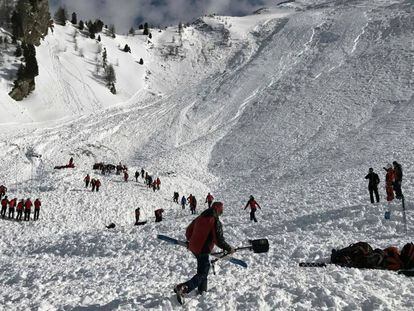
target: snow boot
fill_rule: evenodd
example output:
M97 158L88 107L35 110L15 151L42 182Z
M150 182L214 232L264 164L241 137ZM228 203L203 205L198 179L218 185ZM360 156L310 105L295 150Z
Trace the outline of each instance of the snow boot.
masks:
M187 291L187 286L186 286L183 284L179 284L174 287L174 291L176 294L177 300L182 306L184 303L184 296Z

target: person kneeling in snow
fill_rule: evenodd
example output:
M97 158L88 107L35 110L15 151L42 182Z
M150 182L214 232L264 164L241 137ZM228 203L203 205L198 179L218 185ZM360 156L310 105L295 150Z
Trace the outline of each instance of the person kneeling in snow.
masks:
M155 215L155 222L161 222L162 220L162 213L165 211L162 209L158 209L154 211Z
M231 254L235 252L235 249L228 244L223 237L222 225L219 218L223 211L223 203L219 202L214 202L210 209L205 210L202 214L192 221L186 230L186 235L188 242L188 248L195 256L197 260L197 274L188 281L175 286L174 290L180 303L184 303L182 299L183 295L189 293L197 287L199 294L207 290L207 279L210 267L209 255L215 245L227 252Z

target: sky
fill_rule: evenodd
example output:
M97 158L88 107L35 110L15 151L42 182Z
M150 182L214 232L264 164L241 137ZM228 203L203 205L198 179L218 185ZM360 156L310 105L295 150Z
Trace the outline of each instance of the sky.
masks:
M91 19L100 18L106 24L115 24L118 33L122 33L127 32L130 27L138 24L144 21L150 24L166 26L178 23L179 21L186 22L190 22L196 18L205 14L216 13L222 15L237 16L249 14L262 7L279 2L281 0L49 0L52 14L53 15L57 7L61 5L66 7L70 17L72 12L76 12L79 19L87 20Z

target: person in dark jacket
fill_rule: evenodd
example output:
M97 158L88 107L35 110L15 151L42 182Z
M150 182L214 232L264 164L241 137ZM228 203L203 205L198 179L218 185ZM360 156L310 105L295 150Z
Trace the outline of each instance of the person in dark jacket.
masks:
M181 201L182 210L183 209L185 209L185 206L187 202L187 200L185 196L182 196Z
M245 209L250 206L251 211L250 212L250 221L258 222L255 216L255 213L257 209L257 206L260 210L261 209L260 205L257 203L252 195L250 195L250 197L244 209Z
M137 172L136 170L135 175L136 182L138 182L138 178L140 175L138 171Z
M379 196L378 189L378 185L380 182L379 175L374 172L373 168L369 168L369 173L364 178L369 180L368 188L370 196L371 203L374 203L374 192L375 194L375 198L377 203L380 201Z
M158 209L154 211L155 217L155 222L161 222L162 220L162 213L165 211L162 209Z
M88 188L90 181L90 175L88 174L84 177L85 187L86 188Z
M401 188L403 173L401 165L398 162L394 161L393 164L395 175L393 186L395 193L395 197L398 199L402 199L403 196Z
M177 298L182 305L183 301L183 296L189 293L197 287L199 294L207 290L207 279L210 267L209 256L214 246L214 244L228 253L234 253L235 249L225 242L223 235L222 225L219 218L223 211L223 202L214 202L212 207L206 210L199 216L193 220L186 230L186 235L189 250L194 254L197 260L197 273L191 279L186 282L178 284L173 288L177 295Z
M174 192L173 198L173 202L177 203L178 205L179 193L178 192Z

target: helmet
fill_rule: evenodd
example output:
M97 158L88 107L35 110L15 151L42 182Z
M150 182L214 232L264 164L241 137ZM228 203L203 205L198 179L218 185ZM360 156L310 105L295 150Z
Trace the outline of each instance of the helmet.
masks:
M218 215L221 215L223 212L223 203L221 202L214 202L211 207L213 209L217 212Z

